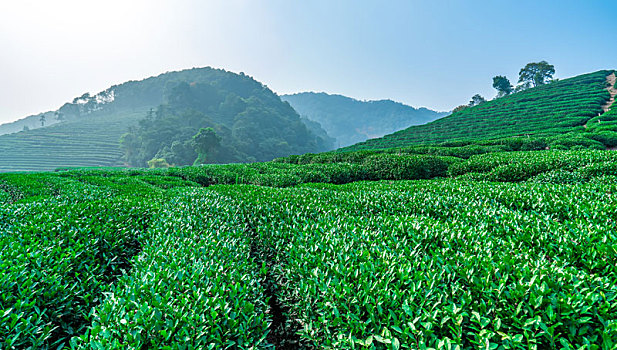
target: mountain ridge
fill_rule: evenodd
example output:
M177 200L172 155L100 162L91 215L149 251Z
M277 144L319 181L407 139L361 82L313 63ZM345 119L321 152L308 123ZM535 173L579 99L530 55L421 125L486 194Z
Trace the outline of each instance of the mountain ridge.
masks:
M412 125L422 124L440 118L449 112L437 112L424 107L417 108L388 99L380 100L360 100L338 94L331 94L323 92L302 92L293 94L281 95L281 98L291 104L301 116L320 124L330 137L335 138L340 146L350 145L370 138L384 135Z

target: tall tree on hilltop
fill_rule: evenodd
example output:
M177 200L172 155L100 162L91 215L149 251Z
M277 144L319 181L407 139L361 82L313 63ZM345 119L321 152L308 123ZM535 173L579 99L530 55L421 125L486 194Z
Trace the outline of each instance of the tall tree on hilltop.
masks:
M44 127L45 126L46 118L45 114L41 114L40 119L39 118L41 125L41 127Z
M541 85L545 84L548 80L552 79L555 72L554 66L545 61L542 61L537 63L528 63L525 67L520 70L519 75L519 83L530 84L535 87Z
M513 91L513 87L510 82L508 78L504 76L496 76L494 77L493 78L493 85L492 85L498 92L498 97L502 97L511 94Z

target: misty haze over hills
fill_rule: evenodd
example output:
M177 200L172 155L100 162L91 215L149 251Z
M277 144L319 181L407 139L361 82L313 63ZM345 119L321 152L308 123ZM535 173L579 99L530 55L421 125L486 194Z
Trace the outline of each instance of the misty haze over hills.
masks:
M330 137L336 139L336 147L344 147L373 138L377 138L413 125L419 125L435 120L448 114L447 112L438 112L425 108L416 108L400 103L389 100L361 101L341 95L310 92L280 96L283 100L289 102L301 116L320 124Z
M279 97L265 86L248 76L206 67L166 73L138 81L131 81L115 85L97 94L84 93L56 110L29 116L11 123L0 125L0 171L31 170L52 170L59 167L100 166L148 166L150 161L173 165L190 165L195 162L218 163L264 161L283 156L331 150L384 135L407 127L432 121L446 114L423 108L418 109L388 100L374 101L360 101L345 96L320 93L301 93ZM212 136L207 158L200 158L193 139L202 128L211 128Z

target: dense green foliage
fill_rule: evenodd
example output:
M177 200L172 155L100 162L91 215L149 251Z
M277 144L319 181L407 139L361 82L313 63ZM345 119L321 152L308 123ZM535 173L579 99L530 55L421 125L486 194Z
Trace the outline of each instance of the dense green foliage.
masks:
M518 82L528 86L534 86L534 87L545 84L548 81L550 81L555 73L555 69L554 66L545 61L535 62L529 63L519 71L519 80Z
M166 160L171 165L191 165L195 163L227 163L234 162L267 161L280 156L325 150L324 140L311 133L301 121L296 112L269 89L250 77L224 72L204 83L190 83L182 82L175 85L168 84L167 102L139 123L139 126L123 136L121 141L129 166L145 166L148 161L154 158ZM195 138L201 130L206 128L213 130L219 141L205 150Z
M494 77L493 78L493 82L492 86L498 91L498 97L502 97L511 94L514 90L508 78L504 76L496 76Z
M223 165L162 169L82 169L30 174L0 174L0 340L3 348L55 349L61 346L83 349L198 348L244 348L265 349L285 345L295 348L440 349L579 349L611 349L617 346L617 257L615 229L617 154L609 151L542 151L538 152L496 152L471 156L467 159L424 155L365 152L331 153L331 158L304 164L266 163ZM304 182L344 183L363 179L380 180L343 185L315 184L287 187ZM449 175L457 178L409 181L391 181L395 179L416 179ZM332 157L356 155L342 164ZM244 183L263 185L215 185Z
M592 185L581 187L534 185L488 185L447 181L436 182L356 184L340 187L318 185L303 189L276 190L237 187L218 189L229 195L239 196L250 210L262 249L271 255L275 278L280 281L280 298L290 306L290 317L298 321L297 327L303 342L315 348L466 348L532 349L537 348L612 348L617 342L617 303L614 284L616 260L614 222L606 219L617 203L612 199L607 202L600 200L596 193L615 187Z
M204 68L165 73L158 76L145 79L141 81L131 81L111 87L95 95L85 94L64 105L56 111L47 112L47 127L36 129L32 126L40 127L39 116L26 117L29 130L8 135L0 135L0 172L11 171L42 171L64 166L115 166L124 164L123 153L119 144L120 136L146 116L149 109L154 108L163 103L167 85L180 81L200 82L209 80L223 72L219 70ZM22 131L23 126L17 130L10 128L5 130L12 132ZM11 123L22 126L26 121Z
M166 179L176 179L183 182L204 186L224 184L247 184L278 187L285 187L314 182L342 184L358 181L369 180L381 180L385 179L398 180L427 179L437 177L446 177L451 164L460 160L456 158L426 155L416 155L412 154L400 156L386 154L363 158L359 158L353 163L348 160L341 162L316 163L299 165L275 162L271 163L234 164L218 165L211 164L195 167L190 167L149 170L144 169L112 170L87 169L63 171L59 174L64 177L99 176L107 176L111 173L115 176L135 178L140 180L144 178L151 179L151 175L156 175L155 181L160 181L161 176Z
M475 179L481 179L489 181L510 182L515 182L529 180L538 175L557 172L562 173L568 172L576 174L581 180L586 180L603 175L614 175L612 170L617 162L617 154L613 152L601 151L585 151L575 152L553 151L546 151L542 152L518 152L494 153L474 156L463 162L454 163L449 169L450 176L471 176Z
M284 101L289 102L298 113L309 120L319 123L328 134L337 141L333 146L342 147L348 146L371 138L378 137L415 125L423 124L441 117L446 114L422 108L415 108L388 100L372 101L360 101L340 95L331 95L324 93L299 93L291 95L285 95L281 97Z
M57 347L72 336L83 333L88 325L88 319L93 307L99 303L110 284L128 268L130 259L140 251L140 238L148 226L154 206L148 200L147 192L141 197L118 196L108 189L50 176L26 175L15 175L3 182L4 189L9 195L4 201L22 203L10 205L5 202L0 207L1 280L0 333L4 348L36 348Z
M161 169L60 169L57 173L0 174L0 342L3 348L34 349L144 349L292 348L445 349L612 349L617 347L617 256L614 214L616 207L617 153L603 151L617 146L615 109L592 118L578 110L566 115L585 124L564 135L565 124L529 137L514 137L485 125L486 139L457 137L439 144L290 156L268 163L214 165ZM127 157L154 164L267 159L291 153L292 145L275 132L287 125L289 133L315 147L320 141L307 131L291 108L263 86L247 77L237 79L215 70L219 78L190 84L167 81L167 102L123 138ZM110 143L87 128L113 119L102 117L111 106L84 95L63 109L67 119L59 125L3 137L12 142L10 151L28 149L17 140L53 140L45 130L76 145L90 143L103 150L92 152L90 162L81 163L77 154L66 166L119 164L118 149L107 163L98 158ZM532 89L496 100L517 103L523 113L548 113L511 127L545 127L556 120L554 87L561 83L563 113L576 104L595 113L607 100L600 72ZM486 113L516 113L491 101L454 113L475 119L486 105L495 105ZM124 128L146 112L143 107L129 114L114 109L114 117ZM54 165L53 147L37 149L49 160L40 167ZM72 129L91 137L73 137ZM140 95L145 101L158 93ZM108 135L119 132L110 125ZM273 139L262 145L256 139Z
M374 139L346 148L346 150L374 149L411 146L415 145L457 141L476 142L516 136L554 136L569 132L580 134L593 134L592 130L586 132L584 125L603 112L602 107L609 99L609 94L606 88L606 77L613 71L601 71L553 82L532 88L455 112L451 115L427 124L411 127L378 139Z
M95 311L92 317L92 325L88 332L73 342L83 349L97 348L104 349L129 348L162 348L168 346L198 349L230 347L235 348L247 348L264 342L268 325L266 312L267 302L261 282L265 277L265 269L250 258L251 250L251 238L244 230L242 217L238 215L229 199L208 191L191 190L170 193L171 199L165 204L142 241L144 248L133 267L133 273L121 278L113 289L112 294Z

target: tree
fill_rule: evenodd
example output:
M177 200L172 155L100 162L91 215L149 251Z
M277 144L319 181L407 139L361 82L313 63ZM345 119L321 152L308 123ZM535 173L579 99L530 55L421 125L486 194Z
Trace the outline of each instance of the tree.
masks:
M507 77L503 76L496 76L494 77L493 78L493 86L498 92L498 97L502 97L511 94L513 91L513 87Z
M477 94L475 95L474 95L469 103L470 108L471 107L476 106L482 103L486 102L486 101L481 95Z
M555 73L554 66L549 64L545 60L537 63L528 63L525 67L520 70L519 75L519 83L526 83L531 85L535 87L546 83L546 81L551 79Z
M526 83L519 84L515 87L514 92L517 93L525 90L531 87L531 84L528 82L524 82Z
M88 102L91 98L90 93L87 92L85 93L79 97L74 98L72 102L74 104L84 104Z
M141 165L139 159L139 153L142 143L138 136L135 135L135 133L130 131L130 132L123 134L120 138L120 148L124 151L125 155L125 159L129 165Z
M161 158L153 158L147 162L149 168L169 168L170 166L165 159Z
M467 105L461 105L453 109L452 113L455 113L463 110L469 108L469 106Z
M197 134L193 136L193 143L195 150L198 154L198 158L194 162L195 165L200 164L204 164L206 161L207 154L220 145L221 137L217 135L213 128L210 127L206 128L201 128Z
M40 116L40 120L39 118L41 125L41 127L44 127L46 121L46 117L45 114L43 114Z

